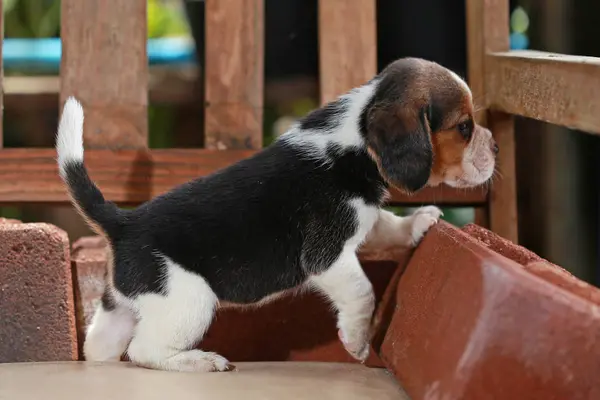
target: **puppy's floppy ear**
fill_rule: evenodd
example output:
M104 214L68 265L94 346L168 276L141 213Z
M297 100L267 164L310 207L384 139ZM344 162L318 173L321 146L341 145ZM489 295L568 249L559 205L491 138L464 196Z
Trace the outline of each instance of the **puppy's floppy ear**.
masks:
M401 107L388 105L381 107L374 107L369 114L367 129L367 139L370 149L377 159L381 171L393 185L410 192L414 192L425 186L430 176L433 163L433 150L430 135L431 130L428 119L430 108L427 104L421 108Z

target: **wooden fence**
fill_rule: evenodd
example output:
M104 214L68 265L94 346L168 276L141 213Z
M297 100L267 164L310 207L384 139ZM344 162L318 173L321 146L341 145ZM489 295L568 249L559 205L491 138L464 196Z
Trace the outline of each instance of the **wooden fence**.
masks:
M207 174L250 155L262 146L264 34L264 0L206 0L206 37L204 75L205 124L203 149L148 149L148 66L146 44L146 0L62 0L62 60L60 72L60 105L70 95L78 96L86 108L85 141L87 162L92 177L110 200L122 203L142 202L184 181ZM509 0L467 0L469 83L484 109L479 118L491 128L501 149L499 163L503 178L494 182L492 189L456 190L444 186L425 190L411 197L395 192L390 203L413 205L429 203L471 206L480 209L478 221L505 237L517 242L517 222L514 137L511 113L600 134L600 102L594 103L592 93L600 87L600 59L509 50ZM323 102L367 81L377 72L376 52L376 0L319 0L320 97ZM54 148L16 149L0 149L0 203L38 202L43 203L68 202L67 194L57 175Z

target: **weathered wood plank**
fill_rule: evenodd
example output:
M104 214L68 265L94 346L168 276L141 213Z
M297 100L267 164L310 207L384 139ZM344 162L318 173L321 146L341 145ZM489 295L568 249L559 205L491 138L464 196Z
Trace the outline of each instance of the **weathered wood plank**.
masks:
M487 104L490 94L489 77L488 73L490 66L486 55L492 52L503 52L509 50L509 0L467 0L467 16L469 81L474 91L474 98L478 104ZM498 112L494 112L478 118L481 123L485 123L489 127L500 147L500 152L497 159L498 168L501 172L501 178L496 180L491 188L489 198L489 223L492 230L505 238L518 243L518 232L514 140L513 116ZM519 91L523 88L514 88L513 91Z
M167 104L172 106L195 104L199 101L203 101L203 94L200 95L195 87L198 73L197 68L187 66L185 67L150 67L149 74L149 97L148 101L152 104ZM49 102L53 102L52 106L56 107L58 100L58 94L60 90L60 78L44 76L8 76L3 79L4 96L10 98L9 102L14 99L27 98L31 95ZM319 89L316 77L298 77L291 80L273 81L264 86L264 97L270 99L275 103L288 103L299 97L314 97L318 95Z
M206 0L206 64L205 69L206 99L205 122L205 147L212 149L257 149L262 147L262 131L264 76L264 0Z
M69 96L74 95L82 102L86 111L85 138L86 146L90 148L141 148L147 146L147 107L148 85L147 34L146 0L62 0L61 33L62 45L60 105Z
M391 199L387 202L391 205L411 205L415 206L426 205L441 205L464 206L480 206L486 204L487 198L487 188L478 188L462 190L454 189L445 185L432 188L425 188L414 194L408 195L397 190L391 190Z
M532 51L512 51L510 52L488 54L486 62L487 67L486 76L488 92L488 104L491 108L505 112L593 133L600 134L600 104L597 100L600 92L600 58L565 55Z
M229 151L223 152L203 149L183 150L172 149L158 150L126 150L116 151L97 149L85 151L85 162L91 177L109 200L124 203L139 203L165 192L174 186L195 178L206 175L251 155L253 151ZM56 153L54 149L4 149L0 158L0 202L68 202L64 185L59 179L56 163Z
M319 0L319 57L321 102L325 103L334 99L341 94L370 80L377 72L376 0Z
M253 150L236 150L220 151L203 149L185 150L178 149L156 150L127 150L115 151L96 149L86 151L86 165L92 178L98 185L109 200L124 203L139 203L165 192L177 185L198 177L207 175L253 154ZM4 149L0 158L0 202L68 202L64 186L58 177L55 157L57 153L52 149ZM459 191L442 186L434 189L426 189L410 197L395 191L390 202L396 204L482 204L486 198L486 192L482 189Z

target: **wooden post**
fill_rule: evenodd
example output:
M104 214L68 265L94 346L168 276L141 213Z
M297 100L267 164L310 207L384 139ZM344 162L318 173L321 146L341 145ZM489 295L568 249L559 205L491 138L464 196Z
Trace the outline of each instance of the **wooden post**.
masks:
M377 73L377 45L376 18L376 0L319 0L319 42L320 92L321 104L335 99L338 96L351 89L367 82Z
M486 92L487 79L486 72L486 54L493 52L509 51L509 0L467 0L468 67L469 73L469 82L472 89L476 104L487 105ZM513 116L507 114L493 111L483 115L477 115L479 123L486 123L498 143L500 151L497 161L501 176L495 179L489 193L489 223L492 230L505 238L518 244L518 232L515 161L514 128Z
M206 30L205 83L206 87L205 132L205 147L212 149L257 149L262 147L263 88L264 74L264 0L206 0Z
M75 95L85 107L85 124L84 139L86 148L147 148L148 61L147 56L147 23L146 0L62 0L61 32L62 48L60 101L61 107L68 96Z

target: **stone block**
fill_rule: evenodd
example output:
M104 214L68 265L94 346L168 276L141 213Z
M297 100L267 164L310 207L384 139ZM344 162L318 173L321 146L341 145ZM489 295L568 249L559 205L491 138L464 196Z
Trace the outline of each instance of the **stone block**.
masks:
M79 357L83 360L83 344L87 327L91 322L93 316L104 290L106 276L107 254L106 242L102 236L92 236L90 237L82 237L73 244L71 252L71 260L74 277L75 308L76 314L78 340L81 344Z
M23 223L19 220L6 218L0 218L0 225L3 224L19 224Z
M77 356L77 341L75 323L72 278L69 256L69 242L65 232L51 225L45 224L25 224L3 221L0 225L0 362L51 361L60 361L75 360Z
M491 397L501 399L587 399L600 398L600 382L597 377L600 366L600 308L590 295L575 293L570 285L557 285L554 280L559 273L561 283L565 277L561 269L547 266L541 267L537 260L515 257L530 265L529 269L497 253L479 240L441 221L430 231L416 250L399 282L397 293L397 307L381 348L381 357L387 367L395 374L411 398L452 399L482 399ZM542 278L535 268L553 272L553 279ZM590 292L598 293L598 289L587 287Z
M467 225L462 230L478 240L487 247L504 256L522 265L526 270L535 275L578 296L600 305L600 290L593 286L579 279L565 269L542 258L536 254L521 246L515 244L486 229L476 225Z

